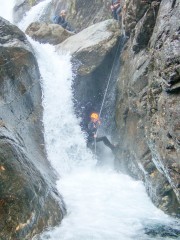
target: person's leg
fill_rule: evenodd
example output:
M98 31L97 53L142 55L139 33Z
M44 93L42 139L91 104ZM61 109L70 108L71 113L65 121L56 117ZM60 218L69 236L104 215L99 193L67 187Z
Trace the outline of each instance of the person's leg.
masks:
M114 19L117 20L119 20L117 18L116 9L113 9L112 14Z
M95 150L95 148L94 141L90 141L92 140L88 141L87 142L87 146L93 153Z
M120 15L121 11L121 6L118 6L120 7L116 9L116 13L117 19L119 22L121 19Z
M75 32L71 25L67 22L66 30L73 32Z
M67 23L66 21L62 23L61 26L65 29L66 29L68 25L68 21Z
M112 145L106 136L101 137L97 138L96 137L96 142L104 141L102 142L112 150L114 150L114 148L115 148L113 144Z

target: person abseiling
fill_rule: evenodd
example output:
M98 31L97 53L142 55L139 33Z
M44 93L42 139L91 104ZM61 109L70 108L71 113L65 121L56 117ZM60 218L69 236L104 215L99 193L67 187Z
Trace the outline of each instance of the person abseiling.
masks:
M66 20L66 10L61 10L59 15L58 15L53 18L53 23L61 25L63 28L69 31L74 32L74 31L70 25Z
M115 19L119 21L120 21L120 13L121 11L120 0L112 0L111 7L112 14L114 18Z
M88 133L87 146L91 149L92 149L95 141L98 142L103 141L104 144L109 147L112 151L115 150L115 146L112 144L110 142L106 136L101 137L97 137L97 130L101 123L99 118L99 114L94 112L90 115L90 117L91 119L88 125Z

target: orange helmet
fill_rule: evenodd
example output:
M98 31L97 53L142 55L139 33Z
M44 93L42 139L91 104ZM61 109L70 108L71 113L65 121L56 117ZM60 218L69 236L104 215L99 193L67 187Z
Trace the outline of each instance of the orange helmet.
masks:
M94 113L96 112L93 113L90 115L91 119L99 120L99 116L98 113Z

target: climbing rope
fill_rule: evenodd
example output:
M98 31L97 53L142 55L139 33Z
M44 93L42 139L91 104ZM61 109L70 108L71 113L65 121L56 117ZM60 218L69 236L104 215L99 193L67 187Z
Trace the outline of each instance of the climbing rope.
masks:
M118 48L117 48L113 63L109 77L107 85L105 91L103 99L100 110L99 114L99 118L100 118L104 104L108 89L111 78L113 71L115 62L118 52L120 45L120 39L119 41Z
M109 86L113 71L115 63L115 59L116 60L120 45L121 41L119 40L118 46L116 52L113 62L109 77L105 91L103 99L100 110L99 114L99 118L100 118L104 104L106 97ZM95 152L96 155L96 138L94 138L94 142ZM97 126L96 137L98 132L98 127Z

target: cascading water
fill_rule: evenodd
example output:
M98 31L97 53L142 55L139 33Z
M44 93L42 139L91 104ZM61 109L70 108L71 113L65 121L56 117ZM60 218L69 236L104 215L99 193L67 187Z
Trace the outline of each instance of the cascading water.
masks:
M0 16L11 22L13 22L13 17L12 19L13 14L12 14L15 1L15 0L8 1L0 0Z
M173 233L175 237L179 224L177 221L169 217L155 207L147 196L143 184L139 181L134 181L130 177L116 172L113 168L112 159L104 163L102 158L103 165L96 166L96 160L86 147L85 136L81 131L79 125L79 121L74 114L72 98L73 99L71 86L73 78L70 59L70 55L58 55L55 51L54 47L47 44L40 44L29 39L34 49L38 62L42 78L44 116L45 136L46 146L49 160L60 177L59 181L57 181L57 187L64 199L67 209L67 214L60 225L54 229L45 232L39 236L34 237L34 239L69 240L126 240L135 239L139 240L158 239L173 239ZM31 10L19 25L23 29L30 19L34 20L40 16L37 10L42 8L38 5ZM45 2L49 3L49 1L45 0L43 7L45 7ZM156 234L151 236L147 233ZM160 234L160 230L164 235ZM174 229L174 234L171 230Z
M44 12L46 9L49 3L50 5L51 1L52 0L45 0L39 3L39 4L34 6L33 9L33 11L29 11L27 15L24 16L24 17L18 25L20 29L21 28L24 32L26 30L30 23L32 23L32 22L40 20L41 17L43 16Z
M44 99L43 97L44 115L45 138L48 156L56 170L61 176L77 167L93 165L94 160L92 159L92 155L87 151L84 136L81 131L78 120L75 116L73 111L72 94L71 87L72 75L71 64L69 55L61 55L60 58L54 50L54 47L47 44L42 45L29 39L35 50L42 78L42 84Z

